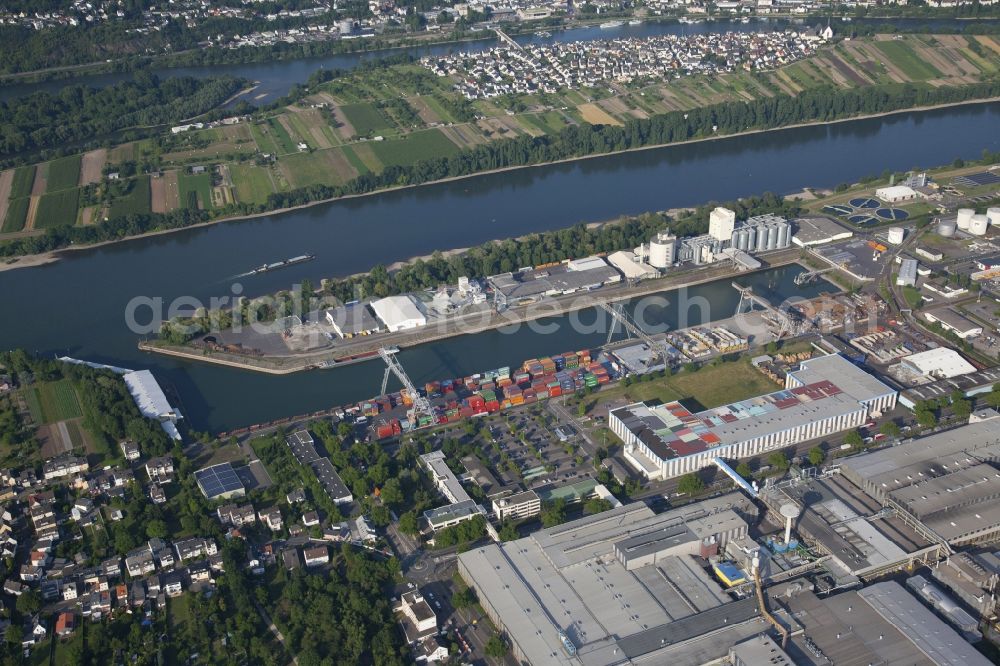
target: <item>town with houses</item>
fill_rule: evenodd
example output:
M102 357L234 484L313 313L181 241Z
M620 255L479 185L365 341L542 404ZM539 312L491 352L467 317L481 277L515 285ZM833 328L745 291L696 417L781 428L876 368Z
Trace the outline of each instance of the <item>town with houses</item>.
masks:
M438 76L453 76L461 80L455 87L469 100L510 94L554 93L560 90L596 86L603 82L630 83L645 80L665 80L693 74L717 74L742 69L749 71L775 68L811 55L824 40L822 36L810 37L792 32L731 32L700 35L667 35L642 39L624 39L532 45L519 48L503 46L476 53L424 57L420 62Z

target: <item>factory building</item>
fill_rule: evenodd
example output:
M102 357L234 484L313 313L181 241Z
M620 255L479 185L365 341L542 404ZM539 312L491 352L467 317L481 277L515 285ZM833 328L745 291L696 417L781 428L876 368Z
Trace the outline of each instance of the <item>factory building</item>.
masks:
M952 332L962 339L967 339L976 337L983 334L983 330L982 326L968 319L951 308L942 308L936 310L924 312L924 318L933 323L939 323L944 330Z
M841 474L885 506L924 528L953 547L992 540L1000 536L1000 472L992 465L1000 459L1000 414L993 410L983 410L974 414L967 425L917 439L905 444L845 459L841 466Z
M791 242L800 247L810 247L840 240L845 240L853 237L853 231L842 226L830 218L824 217L808 217L795 219L794 223L796 230Z
M917 194L915 190L910 187L903 185L896 185L894 186L889 186L876 189L875 196L884 202L889 204L902 202L912 200L917 198Z
M917 278L918 264L917 259L902 259L900 269L896 278L896 286L915 286Z
M720 241L727 241L731 240L735 227L736 217L735 212L729 209L722 207L716 207L711 211L709 219L709 230L708 235L714 239Z
M700 663L725 659L730 647L760 634L763 626L754 598L733 600L710 574L700 558L713 556L730 541L746 537L747 524L737 512L750 508L747 500L733 494L657 515L643 503L634 503L538 532L515 541L478 547L458 555L458 572L474 588L486 614L509 641L513 658L519 663L554 665L644 663Z
M902 359L900 365L912 374L924 377L931 381L946 379L975 372L976 368L956 351L949 348L939 347L912 354Z
M643 261L637 259L634 253L626 251L620 251L610 254L607 258L608 263L622 273L626 280L635 281L659 277L659 271Z
M325 316L328 323L341 338L346 339L361 335L369 335L383 331L383 326L376 317L371 314L367 305L355 302L327 310Z
M692 414L677 401L655 406L638 403L610 411L609 427L625 444L624 453L627 460L648 479L666 479L696 471L712 464L715 458L739 459L754 456L798 443L859 427L872 415L895 405L896 392L838 355L813 360L818 362L810 366L804 361L800 373L789 373L784 390Z
M394 332L421 327L427 325L427 320L413 296L409 295L399 295L385 298L371 302L371 308L390 332Z
M487 278L489 284L493 287L499 307L508 307L537 301L545 297L552 297L596 289L611 284L621 282L622 274L602 257L593 256L580 259L495 275Z

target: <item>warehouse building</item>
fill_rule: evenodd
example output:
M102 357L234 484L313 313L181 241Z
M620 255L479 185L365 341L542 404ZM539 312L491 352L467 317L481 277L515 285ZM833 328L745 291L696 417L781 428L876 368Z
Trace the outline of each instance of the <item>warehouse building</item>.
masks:
M398 295L384 298L371 303L372 309L390 332L394 332L421 327L427 325L427 320L421 309L412 295Z
M766 630L753 597L734 601L712 577L701 558L712 555L729 540L745 537L748 525L733 509L746 507L746 501L734 494L657 515L643 503L634 503L534 533L516 541L479 547L458 555L458 572L476 591L485 612L510 642L513 657L519 662L545 665L644 663L702 663L726 657L729 648Z
M827 217L807 217L794 220L796 230L791 242L800 247L808 247L846 239L853 237L853 232Z
M938 381L905 390L900 394L899 403L912 410L918 402L950 396L953 391L958 390L966 397L970 397L990 392L995 384L1000 383L1000 368L988 368L983 370Z
M544 297L552 297L596 289L611 284L621 282L622 274L602 257L593 256L575 260L495 275L486 279L493 288L500 306L512 306L536 301Z
M968 319L951 308L942 308L936 310L924 312L924 318L931 322L940 324L944 330L955 333L959 338L966 339L977 337L983 333L982 326Z
M910 187L903 185L896 185L894 186L889 186L876 189L875 194L876 197L886 203L897 203L917 199L917 192Z
M677 401L655 406L638 402L609 412L609 427L625 443L624 456L637 470L649 479L666 479L697 471L712 464L715 458L739 459L754 456L798 443L859 427L873 414L895 406L896 392L837 354L802 362L798 371L788 374L784 390L692 414Z
M925 528L942 540L953 546L989 541L1000 536L1000 474L994 465L1000 458L1000 414L992 410L982 410L973 415L967 425L914 440L905 444L847 459L841 465L841 473L885 506Z
M914 259L902 259L900 269L896 278L896 286L915 286L917 280L918 262Z
M626 280L635 281L659 277L659 271L648 264L638 260L633 252L621 251L610 254L606 259L612 266L620 271Z
M927 378L928 381L933 381L950 378L975 372L976 368L963 357L956 350L944 347L939 347L909 355L901 360L900 365L911 375Z
M325 316L327 321L341 338L347 339L362 335L369 335L383 331L383 326L379 321L370 311L367 305L362 303L349 303L326 311Z

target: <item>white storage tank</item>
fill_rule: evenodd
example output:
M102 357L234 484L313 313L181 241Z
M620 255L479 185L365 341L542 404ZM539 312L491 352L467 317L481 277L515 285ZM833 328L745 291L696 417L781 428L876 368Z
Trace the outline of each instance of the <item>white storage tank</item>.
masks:
M968 230L970 234L977 236L982 236L986 235L989 223L986 214L977 214L972 216Z
M1000 226L1000 207L991 207L987 209L986 215L988 219L991 226Z
M964 231L968 231L972 216L976 213L973 209L966 208L962 208L957 211L957 228Z
M791 244L791 227L786 223L779 228L779 240L778 247L782 249L789 247Z
M899 227L893 227L888 230L888 241L890 244L899 245L903 243L905 236L905 232L903 228Z
M649 261L651 266L660 269L664 269L673 264L676 241L676 237L668 232L660 232L650 241L649 248Z
M937 230L938 230L938 234L944 237L953 237L956 231L957 221L953 218L939 220Z

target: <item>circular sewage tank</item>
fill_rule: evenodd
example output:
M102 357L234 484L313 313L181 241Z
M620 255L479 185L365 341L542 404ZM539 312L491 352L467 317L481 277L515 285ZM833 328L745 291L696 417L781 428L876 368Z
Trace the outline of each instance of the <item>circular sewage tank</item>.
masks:
M853 207L859 209L877 209L880 205L878 201L870 198L854 198L849 201L849 204Z
M894 220L898 221L907 219L909 215L905 210L892 208L880 208L874 213L879 217L885 220Z

